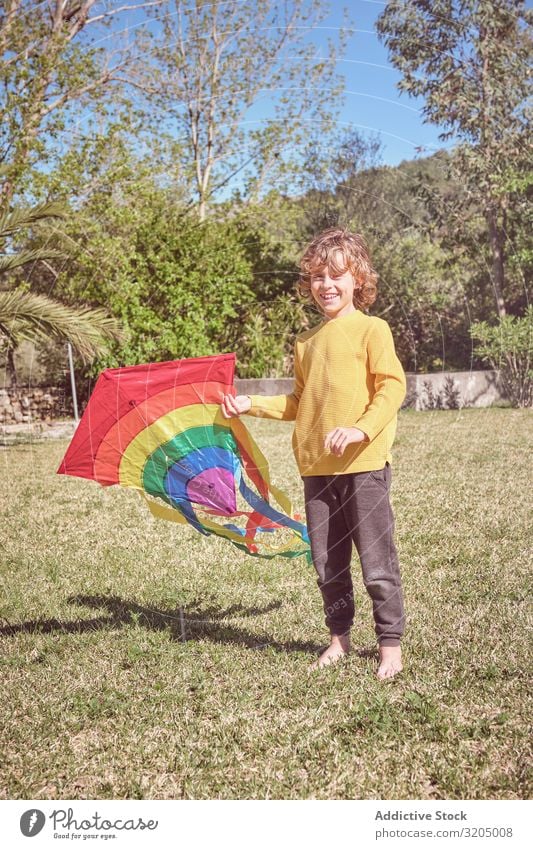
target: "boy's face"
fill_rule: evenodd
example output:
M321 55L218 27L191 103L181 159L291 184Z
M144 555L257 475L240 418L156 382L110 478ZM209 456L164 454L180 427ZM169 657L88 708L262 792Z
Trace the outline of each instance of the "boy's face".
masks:
M337 318L355 311L353 296L356 285L352 274L349 270L337 275L326 267L312 274L310 286L312 296L327 319ZM336 263L342 267L342 254L336 258Z

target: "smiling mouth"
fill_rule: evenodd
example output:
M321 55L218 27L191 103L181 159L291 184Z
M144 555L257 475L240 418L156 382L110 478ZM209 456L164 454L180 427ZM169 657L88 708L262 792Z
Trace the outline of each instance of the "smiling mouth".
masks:
M339 296L335 293L335 294L320 295L322 301L326 303L330 302L334 300Z

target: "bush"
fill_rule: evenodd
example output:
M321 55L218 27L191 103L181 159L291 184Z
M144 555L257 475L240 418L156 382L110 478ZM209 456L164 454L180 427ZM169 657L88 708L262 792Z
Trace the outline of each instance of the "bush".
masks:
M442 392L438 392L434 393L432 385L430 381L423 381L424 392L427 398L422 401L424 408L430 410L439 409L443 409Z
M477 343L475 350L478 355L494 369L499 370L504 390L514 407L531 407L533 398L533 370L531 366L533 347L532 331L533 327L533 306L529 304L523 317L505 316L499 320L499 324L493 326L484 321L473 324L470 329L470 335Z
M69 238L79 246L79 252L52 282L45 272L31 283L35 291L48 292L53 283L54 292L64 303L103 306L119 321L124 334L123 341L110 343L106 352L87 367L76 361L78 383L87 387L103 368L236 351L239 377L279 376L292 373L291 362L293 338L306 318L294 291L295 268L278 243L252 224L234 215L218 215L200 223L165 190L132 179L130 188L116 197L95 193L84 206L74 212L66 225ZM52 373L55 362L44 352L43 357ZM64 372L64 354L59 352L59 369Z
M444 393L444 398L446 409L459 409L460 405L460 389L451 375L447 375L445 379L443 391Z
M424 389L422 394L421 401L422 409L434 410L451 409L459 409L460 405L460 389L451 375L446 375L443 388L435 393L431 381L427 380L423 382Z

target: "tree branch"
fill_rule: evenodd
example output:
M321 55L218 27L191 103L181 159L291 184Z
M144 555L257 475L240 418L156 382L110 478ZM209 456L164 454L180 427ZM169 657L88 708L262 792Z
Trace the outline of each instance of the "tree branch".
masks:
M133 11L154 6L162 5L167 0L151 0L151 2L147 2L134 5L123 6L118 8L101 14L87 20L85 25L88 25L120 13L124 11Z
M71 90L66 92L60 97L45 107L42 107L39 113L41 119L45 117L53 111L71 100L77 99L83 95L98 88L98 87L116 79L115 75L115 71L120 69L126 66L126 61L114 69L106 71L97 79L75 90Z

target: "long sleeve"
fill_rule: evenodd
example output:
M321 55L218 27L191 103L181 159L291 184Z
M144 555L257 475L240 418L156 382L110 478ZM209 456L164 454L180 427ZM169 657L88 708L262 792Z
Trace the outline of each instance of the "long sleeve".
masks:
M295 382L293 392L287 395L277 395L273 396L253 395L249 396L253 405L246 415L273 419L290 421L296 419L300 398L302 394L304 386L304 378L300 360L300 356L298 343L296 342L294 356L294 374Z
M354 423L356 427L365 432L372 441L394 417L399 409L406 395L406 377L402 366L396 354L391 330L387 322L376 318L374 326L369 335L367 348L369 369L371 374L375 375L374 393L371 403L361 417Z

